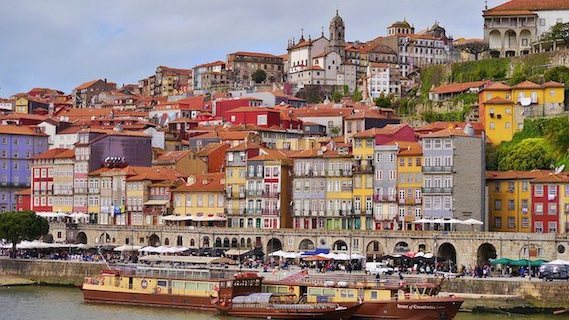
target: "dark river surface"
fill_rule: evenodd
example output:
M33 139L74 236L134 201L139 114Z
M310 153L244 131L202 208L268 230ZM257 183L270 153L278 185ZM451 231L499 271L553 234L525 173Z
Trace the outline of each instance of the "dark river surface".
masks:
M227 320L235 320L236 318L218 316L212 313L189 311L167 308L158 308L103 305L83 304L81 290L72 288L48 287L28 286L26 287L6 287L0 288L0 320L114 320ZM461 320L488 320L492 319L501 320L511 319L520 320L543 320L548 319L569 320L569 316L552 315L526 316L514 316L487 314L460 313L456 319Z

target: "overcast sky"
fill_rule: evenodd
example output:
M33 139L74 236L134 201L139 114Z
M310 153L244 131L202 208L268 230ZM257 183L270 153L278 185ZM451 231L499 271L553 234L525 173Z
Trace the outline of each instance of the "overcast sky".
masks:
M189 69L197 64L225 59L225 54L236 51L257 51L281 54L286 52L287 39L300 36L300 29L304 27L305 35L319 36L323 25L327 36L328 25L337 7L346 24L346 39L365 41L386 33L386 28L391 22L405 18L419 30L438 22L454 37L482 37L482 21L483 0L354 0L347 1L313 0L290 0L284 1L262 0L167 0L163 1L137 0L99 0L95 1L77 0L58 1L32 0L20 1L0 0L0 98L37 87L55 88L68 92L81 83L98 78L106 78L119 84L133 83L154 73L156 66L161 65ZM490 8L505 0L489 0Z

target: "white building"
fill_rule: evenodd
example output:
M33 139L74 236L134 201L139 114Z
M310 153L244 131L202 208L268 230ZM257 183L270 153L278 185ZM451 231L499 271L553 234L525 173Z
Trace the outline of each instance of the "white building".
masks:
M483 11L484 23L484 39L489 43L491 56L496 57L504 57L524 55L532 52L532 42L536 42L543 33L548 31L553 26L558 23L564 23L569 22L569 1L548 0L530 1L513 0L500 5Z
M394 95L397 96L401 96L401 84L400 80L401 76L397 66L398 65L382 63L370 63L367 68L367 72L366 77L368 94L373 100L382 96Z

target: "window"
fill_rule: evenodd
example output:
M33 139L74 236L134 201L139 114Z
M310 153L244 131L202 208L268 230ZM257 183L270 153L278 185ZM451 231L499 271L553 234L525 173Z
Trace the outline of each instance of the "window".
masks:
M534 190L534 196L539 197L543 197L543 185L535 185Z
M529 226L529 219L527 217L523 217L525 218L522 218L522 227L524 228L528 228Z
M526 192L528 191L528 187L529 185L528 181L523 181L522 184L522 191Z
M539 21L540 26L545 26L546 24L546 22L544 18L540 18Z
M399 157L399 165L404 167L405 165L405 160L402 156L400 159Z
M502 209L502 204L501 200L497 199L494 202L494 210L497 210L498 211Z
M431 149L432 147L432 140L430 139L425 139L425 149Z
M521 201L522 213L526 214L528 213L529 201L526 199L524 199Z
M501 217L495 217L494 220L494 227L497 228L501 228L502 226L502 224Z
M549 221L551 222L548 222L548 232L552 233L556 233L557 231L557 222L553 221Z
M557 213L557 204L555 203L550 203L548 206L548 215L556 215Z
M419 167L421 166L421 158L416 158L416 166Z
M551 200L555 199L556 195L557 195L557 189L555 185L548 185L548 199Z
M538 233L542 233L543 231L543 222L541 221L536 221L534 227L534 232Z
M396 180L396 171L394 170L390 170L389 173L389 180Z
M495 123L494 122L490 122L489 127L489 128L493 130L494 128L495 130Z
M506 122L505 124L505 128L509 129L510 127L511 129L511 122Z
M509 211L513 211L515 208L515 201L513 200L508 200L508 209Z
M508 228L515 228L515 217L508 217Z
M534 207L534 213L537 215L543 215L543 203L536 203Z

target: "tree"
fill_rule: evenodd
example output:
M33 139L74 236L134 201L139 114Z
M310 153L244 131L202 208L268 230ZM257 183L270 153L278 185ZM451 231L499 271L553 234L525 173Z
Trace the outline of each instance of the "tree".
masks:
M356 102L359 102L364 99L363 98L362 93L358 90L356 89L353 94L352 96L352 100Z
M46 219L37 215L31 211L26 211L24 212L9 212L0 214L0 238L6 239L12 243L12 248L11 257L15 258L16 254L16 244L24 240L34 240L46 235L49 230L49 225Z
M263 70L259 69L257 70L251 74L251 77L254 82L258 84L263 82L266 80L267 76L266 72Z
M552 26L549 30L549 31L543 33L541 37L542 40L548 41L554 41L563 40L563 42L568 43L569 43L569 22L565 23L558 23Z
M349 94L349 86L347 85L343 85L343 94L344 96L348 96Z
M330 129L330 131L331 135L335 137L339 135L341 131L339 127L335 126Z
M569 86L569 68L564 66L557 66L547 70L544 75L544 80L547 81L553 81L560 82L566 84L566 86Z
M391 106L391 101L389 98L382 95L381 96L375 99L374 100L375 105L381 108L390 108Z
M519 170L526 171L536 169L550 169L555 160L551 152L547 146L544 138L528 138L513 146L504 150L500 150L500 154L498 162L498 169L502 171L511 170Z
M547 137L550 141L554 149L552 152L559 160L565 157L569 154L569 117L560 117L558 121L552 122L552 126L547 134Z
M455 45L455 49L456 49L463 52L474 55L476 61L477 60L478 60L479 55L489 50L489 44L486 42L478 40L474 40L470 41L466 41L462 43Z
M343 96L341 93L336 90L334 92L333 90L331 97L333 102L334 101L335 103L339 103L341 100Z

